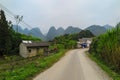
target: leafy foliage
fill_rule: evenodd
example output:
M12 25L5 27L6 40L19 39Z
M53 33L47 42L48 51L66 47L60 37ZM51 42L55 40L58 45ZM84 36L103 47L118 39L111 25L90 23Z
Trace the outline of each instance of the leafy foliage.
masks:
M19 44L20 44L22 40L32 40L37 41L35 40L39 41L37 40L41 41L39 40L41 39L30 36L26 36L26 35L15 32L10 25L13 23L10 22L9 24L5 17L4 11L1 10L0 12L1 12L0 27L0 56L7 55L15 54L19 52Z
M10 26L9 26L7 21L6 20L4 13L5 12L1 10L0 13L1 13L0 26L0 55L7 54L8 54L11 49L12 45L11 43L12 43L11 37L12 37L10 30Z
M120 80L120 75L112 70L111 69L107 64L106 66L106 63L102 60L98 59L95 55L89 54L88 55L91 59L97 63L97 65L99 65L104 71L108 73L108 74L112 79L113 80Z
M41 39L37 38L38 37L28 36L24 34L20 34L21 39L24 40L28 40L37 41L41 41Z
M102 60L107 64L114 70L120 73L120 24L118 24L115 29L113 29L104 34L99 36L99 37L94 38L94 39L90 48L90 53L94 54L95 55L100 59Z
M95 36L88 30L82 30L81 32L74 34L66 34L62 36L56 37L53 41L52 40L53 44L57 45L58 48L62 48L69 49L76 48L78 39L81 38L90 38Z
M73 37L73 35L71 35L65 34L64 36L56 37L53 41L54 44L57 45L58 48L68 49L75 48L77 43L77 41L72 39Z
M93 33L88 30L83 30L77 34L74 34L73 37L74 40L78 40L80 38L89 38L94 37Z

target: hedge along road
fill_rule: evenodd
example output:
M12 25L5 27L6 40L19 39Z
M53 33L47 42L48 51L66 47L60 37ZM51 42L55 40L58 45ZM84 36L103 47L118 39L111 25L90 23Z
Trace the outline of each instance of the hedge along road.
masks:
M44 72L36 76L33 80L113 80L111 79L110 79L106 73L98 67L96 63L89 59L90 58L86 55L85 51L89 50L87 49L74 49L76 50L72 50L68 51L64 57L56 63L50 68Z

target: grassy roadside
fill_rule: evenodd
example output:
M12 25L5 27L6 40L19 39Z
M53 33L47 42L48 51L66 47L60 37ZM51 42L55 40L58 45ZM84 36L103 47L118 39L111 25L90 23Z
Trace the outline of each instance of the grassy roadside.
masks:
M92 54L88 54L88 56L100 66L113 80L120 80L120 75L112 70L112 69L101 60L96 57L96 56ZM87 51L87 53L88 53L88 52Z
M51 66L56 62L63 56L64 56L64 53L68 50L60 50L59 52L47 57L41 58L36 59L34 60L30 63L25 62L27 63L23 65L25 66L23 66L14 68L13 70L9 70L0 72L0 80L31 80L34 76L50 67Z

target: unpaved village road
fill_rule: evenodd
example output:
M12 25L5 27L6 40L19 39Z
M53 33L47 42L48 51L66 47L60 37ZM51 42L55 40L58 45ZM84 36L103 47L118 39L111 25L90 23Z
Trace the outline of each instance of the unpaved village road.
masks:
M56 63L50 68L44 72L40 74L32 80L111 80L104 71L99 68L96 63L89 59L85 52L86 51L89 49L74 49L76 50L72 50L66 53L66 55L60 60Z

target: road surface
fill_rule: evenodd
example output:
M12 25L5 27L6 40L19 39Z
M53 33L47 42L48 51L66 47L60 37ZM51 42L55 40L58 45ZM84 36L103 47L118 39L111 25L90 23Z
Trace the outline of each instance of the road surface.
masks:
M56 63L50 68L44 72L35 77L33 80L111 80L105 72L98 67L96 63L89 59L85 52L86 51L89 49L76 49L74 50L68 51L64 57Z

